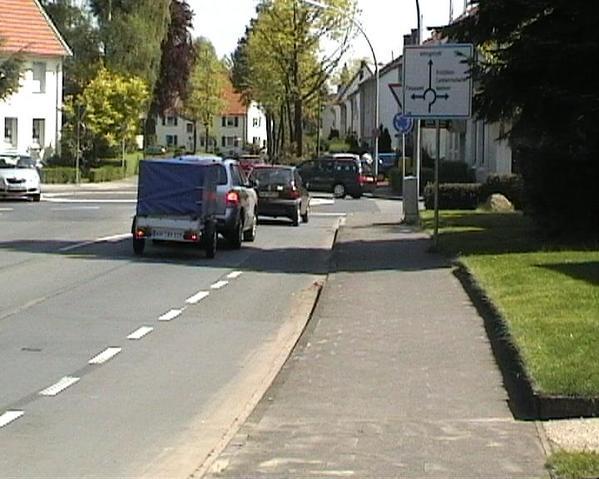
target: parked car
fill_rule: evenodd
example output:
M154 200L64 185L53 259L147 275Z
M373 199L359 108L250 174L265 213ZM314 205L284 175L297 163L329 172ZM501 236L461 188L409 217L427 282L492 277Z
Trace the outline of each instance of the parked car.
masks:
M147 147L146 146L145 154L150 155L163 155L167 152L166 148L162 145L151 145Z
M344 154L335 154L304 162L297 167L301 177L307 189L313 191L332 192L336 198L343 198L348 194L357 199L361 197L364 192L369 190L374 187L374 179L370 182L364 173L361 161L358 155L342 153Z
M40 201L41 195L40 177L36 165L36 161L30 157L25 155L14 155L0 155L0 197L9 198L28 198L36 202Z
M258 196L239 164L236 160L213 157L199 157L187 155L178 157L179 160L218 164L218 182L216 192L216 208L217 230L236 249L240 248L243 241L254 242L257 231L257 210Z
M301 222L307 223L309 219L309 208L310 196L302 181L301 177L295 167L275 165L258 165L253 168L249 180L254 183L258 196L258 216L281 217L289 218L295 227Z

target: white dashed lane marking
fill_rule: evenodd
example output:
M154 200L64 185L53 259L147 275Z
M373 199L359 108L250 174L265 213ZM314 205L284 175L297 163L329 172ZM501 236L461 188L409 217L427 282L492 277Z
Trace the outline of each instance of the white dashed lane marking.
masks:
M243 274L241 271L234 271L227 275L227 278L230 279L236 279Z
M217 290L222 288L228 285L228 281L221 280L211 285L211 289Z
M210 293L206 291L200 291L186 300L186 303L191 304L196 304L202 300L209 296Z
M9 424L24 415L24 411L7 411L1 415L0 416L0 428L1 428Z
M0 212L11 212L15 210L12 208L0 208Z
M173 309L159 317L159 321L170 321L176 318L182 314L183 310L179 309Z
M141 327L127 336L127 339L132 340L138 340L142 338L148 334L153 331L154 327L143 326L145 327Z
M80 380L80 378L66 376L59 381L53 385L39 392L39 394L43 396L55 396Z
M89 364L102 364L106 362L111 359L122 351L122 348L114 347L109 347L104 351L93 358L89 362Z

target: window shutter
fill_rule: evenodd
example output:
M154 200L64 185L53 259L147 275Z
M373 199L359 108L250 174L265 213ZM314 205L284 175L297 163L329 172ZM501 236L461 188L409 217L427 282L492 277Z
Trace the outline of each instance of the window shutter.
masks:
M224 115L221 119L222 125L222 127L226 127L226 118Z
M176 115L174 118L174 126L178 126L178 118Z
M235 116L234 121L235 128L236 127L240 126L239 125L239 117Z
M166 117L164 116L162 116L162 125L165 126L166 124Z
M221 137L222 147L225 147L226 145L226 139L223 135L222 139Z

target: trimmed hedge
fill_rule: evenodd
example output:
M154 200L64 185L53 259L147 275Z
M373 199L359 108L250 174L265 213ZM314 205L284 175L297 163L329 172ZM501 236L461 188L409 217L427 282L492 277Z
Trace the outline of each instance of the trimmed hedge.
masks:
M72 167L57 166L59 167L46 167L41 170L41 179L42 183L49 184L76 183L76 169Z
M123 174L123 169L119 167L113 166L102 166L104 167L90 169L87 175L90 182L95 183L112 181L122 179L124 175Z
M448 210L476 210L480 202L482 185L478 183L447 183L439 185L439 209ZM430 183L425 186L424 193L425 205L426 209L434 209L434 185Z
M481 201L485 202L487 198L493 194L498 193L504 195L513 204L516 209L521 210L524 203L524 188L522 178L518 175L505 175L493 174L488 177L485 183L482 184L481 193Z

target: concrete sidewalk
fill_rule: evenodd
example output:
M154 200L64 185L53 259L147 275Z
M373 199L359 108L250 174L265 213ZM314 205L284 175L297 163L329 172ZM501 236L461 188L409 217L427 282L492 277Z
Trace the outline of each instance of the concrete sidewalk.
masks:
M426 252L430 242L426 236L397 225L397 215L383 214L379 216L351 215L339 234L332 271L311 322L296 349L262 401L215 463L207 478L344 478L546 478L544 451L534 422L519 422L513 419L482 321L444 259Z
M137 188L138 176L133 176L121 180L97 183L81 183L78 185L73 183L61 184L41 184L42 193L56 193L78 191L101 191L116 190Z

